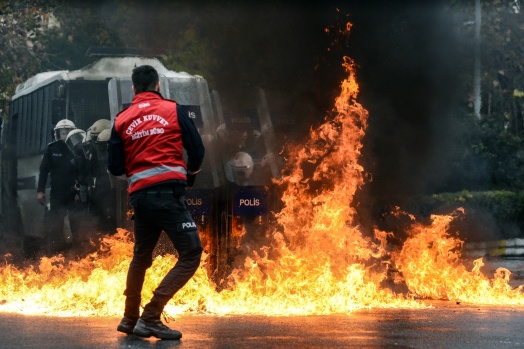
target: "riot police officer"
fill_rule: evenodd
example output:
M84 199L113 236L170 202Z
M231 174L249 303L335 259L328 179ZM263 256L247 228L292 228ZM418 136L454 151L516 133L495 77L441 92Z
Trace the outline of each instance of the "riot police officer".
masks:
M68 133L65 141L69 148L73 153L78 170L78 176L76 184L79 192L80 203L87 209L88 201L88 197L87 191L89 179L87 174L88 170L88 162L84 156L84 153L82 147L82 143L86 136L86 132L80 129L74 129Z
M98 225L98 229L102 232L112 234L116 232L116 220L115 216L116 198L115 190L111 183L110 176L107 171L107 149L111 131L109 128L101 131L94 142L94 150L92 161L92 172L93 178L90 193L90 213L96 217Z
M111 127L111 122L107 119L99 119L88 128L83 142L80 146L83 151L84 157L81 162L86 164L80 166L80 179L87 184L89 203L89 210L90 217L93 221L93 225L99 232L106 233L114 233L116 229L116 224L111 224L115 214L111 212L112 204L114 207L114 194L110 193L111 187L108 182L109 180L107 172L107 141L109 137L107 134ZM105 134L105 142L97 140L104 130L108 130ZM98 147L104 150L99 152Z
M74 207L76 193L75 186L78 173L74 155L65 142L68 133L76 128L73 122L66 119L62 119L54 126L55 137L55 141L48 144L45 150L41 161L37 192L37 199L42 205L46 206L45 188L50 175L50 201L44 216L44 230L46 246L46 253L53 254L62 251L66 246L64 230L65 217L68 216L71 230L71 236L75 239L77 223L77 217Z

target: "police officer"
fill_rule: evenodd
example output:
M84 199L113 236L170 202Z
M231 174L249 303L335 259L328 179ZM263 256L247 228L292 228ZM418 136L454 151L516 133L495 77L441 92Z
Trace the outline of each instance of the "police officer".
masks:
M202 252L202 246L197 228L185 205L185 188L192 186L204 158L204 146L198 131L189 116L187 108L173 101L164 99L159 93L160 87L158 73L152 66L144 65L134 69L132 75L133 90L135 94L131 105L116 116L108 146L108 170L115 176L126 175L128 180L128 192L134 211L134 232L135 242L132 260L128 271L126 284L124 317L116 329L124 333L147 337L152 336L163 339L179 339L182 335L179 331L171 329L161 322L160 317L165 305L179 289L183 287L195 273L199 265ZM178 253L178 261L153 292L153 296L139 317L142 288L146 271L152 264L154 249L163 229ZM187 151L187 165L184 160L183 149Z
M75 238L77 222L74 210L70 209L74 206L76 192L75 187L78 172L73 152L68 147L65 142L68 133L76 128L72 121L65 119L60 121L54 126L55 137L55 141L47 145L41 161L37 192L37 199L42 205L46 205L45 189L49 174L51 178L50 185L50 205L44 216L44 230L46 245L46 253L53 254L61 251L66 245L64 233L64 219L68 212L72 236Z
M83 140L83 143L79 145L82 150L84 154L85 161L81 160L86 163L82 168L82 176L85 177L88 183L88 188L91 192L92 187L97 184L93 182L96 180L95 175L95 168L97 165L97 155L95 145L98 135L104 130L111 128L111 122L107 119L99 119L92 124L88 129ZM106 160L103 165L104 167L104 171L106 171Z
M87 161L84 156L81 146L84 139L86 135L86 132L80 129L74 129L68 133L65 141L69 148L73 153L78 170L77 187L79 191L79 202L87 208L88 199L87 194L87 189L88 179L86 175L88 168Z
M87 184L89 200L89 212L93 225L98 232L106 234L116 232L116 222L111 222L115 218L113 212L116 199L115 195L111 191L111 187L108 182L109 178L107 172L107 141L109 137L102 144L98 144L98 137L104 130L110 133L111 123L109 119L100 119L96 121L87 129L86 136L81 146L84 153L84 159L82 160L86 165L81 167L81 178L85 178ZM104 151L97 151L97 146ZM102 157L98 156L102 153Z

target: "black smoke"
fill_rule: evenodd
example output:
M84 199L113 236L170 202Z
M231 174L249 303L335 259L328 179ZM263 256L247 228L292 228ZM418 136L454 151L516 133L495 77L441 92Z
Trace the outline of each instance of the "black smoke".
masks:
M395 205L408 211L412 208L418 211L409 213L425 215L420 204L423 198L442 191L462 190L463 180L457 172L457 164L468 146L467 142L472 132L468 121L459 115L467 100L468 84L473 78L472 41L460 33L462 23L446 9L445 1L433 1L373 2L357 1L347 7L353 27L350 36L348 53L358 64L357 76L360 86L360 102L369 110L369 123L362 160L367 172L372 176L372 181L362 190L359 209L364 218L374 222Z
M472 39L458 35L463 20L446 11L447 1L371 1L367 0L298 2L294 1L249 2L235 1L215 1L179 2L177 6L166 6L166 2L154 0L146 3L130 2L135 9L133 30L126 32L132 36L148 38L148 50L159 51L175 47L176 40L184 35L190 21L197 24L198 39L209 43L210 57L215 63L213 71L206 77L212 89L223 90L259 86L268 90L278 90L287 98L289 115L300 121L296 127L286 130L287 134L278 136L296 139L306 136L308 129L320 123L331 108L345 74L342 68L343 55L349 55L357 64L357 78L360 85L359 100L369 112L369 127L366 134L362 162L373 180L363 188L357 203L364 221L374 222L392 206L408 207L416 198L441 191L461 189L464 183L455 172L471 132L468 122L456 116L467 99L464 79L473 74ZM120 3L116 1L101 1L102 15L108 25L118 30L119 21L114 19ZM345 40L338 37L334 45L337 28L343 29L347 20L353 24L349 37ZM479 182L484 180L481 166L471 164L472 170L478 172Z

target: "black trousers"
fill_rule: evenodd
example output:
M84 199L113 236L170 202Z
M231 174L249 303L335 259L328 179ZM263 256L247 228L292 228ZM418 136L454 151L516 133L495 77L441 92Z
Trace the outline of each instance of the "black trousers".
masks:
M179 256L175 265L165 276L154 292L153 299L162 309L178 290L184 286L194 274L199 266L201 255L203 250L198 231L194 222L185 205L185 189L182 185L164 184L138 191L130 195L130 202L134 209L134 235L135 239L133 256L127 275L125 294L126 298L124 316L131 319L138 319L141 300L141 293L146 271L152 265L154 249L163 230L168 236Z
M104 234L114 234L116 231L116 197L115 190L109 187L103 187L98 185L91 193L89 201L89 212L95 221L95 226L98 231Z
M44 219L44 226L46 254L53 255L62 251L63 251L67 244L64 235L64 219L67 214L69 214L69 219L71 232L73 239L73 245L75 245L78 237L81 223L81 209L74 200L73 194L65 196L51 195L50 200L50 210L45 212Z

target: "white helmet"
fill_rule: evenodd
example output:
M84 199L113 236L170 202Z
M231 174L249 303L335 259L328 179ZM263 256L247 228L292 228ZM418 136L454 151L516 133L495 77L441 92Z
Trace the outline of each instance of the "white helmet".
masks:
M234 175L237 179L243 180L248 179L252 175L254 166L254 162L250 154L243 152L238 152L230 159L229 163L233 171Z
M70 120L66 119L65 119L58 121L54 128L55 138L57 140L61 140L65 141L67 137L68 133L76 128L75 124Z
M86 133L83 130L79 129L75 129L71 131L70 131L67 136L65 141L71 150L74 150L76 145L82 143Z
M97 138L97 142L106 142L109 140L111 133L111 129L108 128L101 131Z
M97 154L98 161L99 160L103 160L103 161L107 160L107 149L108 141L110 137L111 133L111 129L105 129L100 132L95 143L95 147Z
M98 119L88 130L90 131L91 139L95 141L97 140L97 137L100 133L102 130L111 128L111 121L107 119Z

